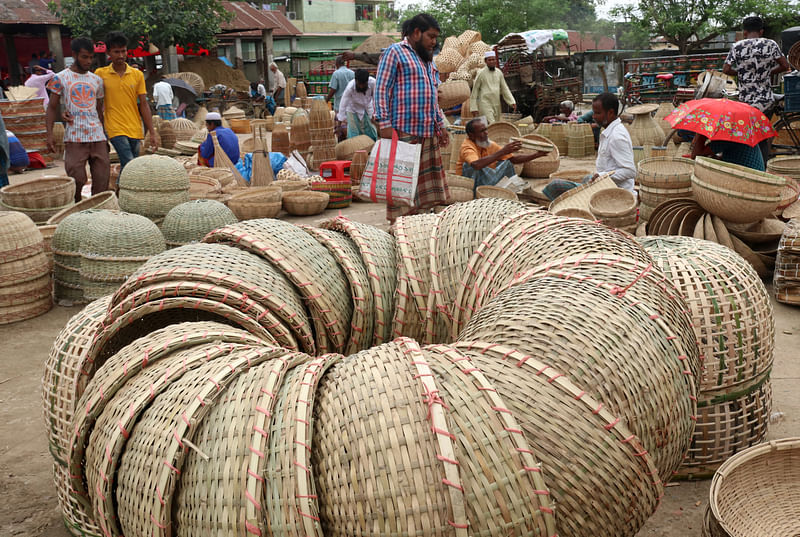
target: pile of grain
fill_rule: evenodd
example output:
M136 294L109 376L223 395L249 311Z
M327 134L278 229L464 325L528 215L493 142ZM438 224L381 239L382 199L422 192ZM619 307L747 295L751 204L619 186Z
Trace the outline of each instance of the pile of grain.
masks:
M179 71L190 71L199 74L205 83L207 89L217 84L223 84L229 87L232 87L238 91L247 91L249 88L249 82L242 71L228 67L220 60L216 58L206 57L191 57L179 63Z
M383 34L374 34L369 37L354 50L355 53L379 53L382 49L386 48L395 43L395 40L390 36Z

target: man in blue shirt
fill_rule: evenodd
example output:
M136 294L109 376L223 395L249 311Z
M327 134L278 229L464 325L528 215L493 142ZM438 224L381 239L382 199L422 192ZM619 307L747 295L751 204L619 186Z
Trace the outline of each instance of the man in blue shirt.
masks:
M206 126L209 132L208 136L198 149L199 156L198 163L209 167L214 167L214 159L215 147L212 139L211 132L215 133L219 144L234 165L238 162L240 154L238 138L236 134L230 129L222 127L222 123L220 114L216 112L209 112L206 117Z
M346 67L343 55L338 55L335 61L337 69L332 75L329 84L329 90L325 100L329 102L333 97L333 109L338 114L342 97L350 81L354 79L355 75L353 71ZM335 131L338 139L341 140L345 138L347 134L345 126L345 122L336 119Z

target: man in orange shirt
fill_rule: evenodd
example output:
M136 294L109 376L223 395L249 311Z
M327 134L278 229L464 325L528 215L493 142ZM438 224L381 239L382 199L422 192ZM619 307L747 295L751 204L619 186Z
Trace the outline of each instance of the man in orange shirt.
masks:
M488 138L488 128L485 119L481 117L469 121L466 125L466 131L467 137L461 145L456 169L461 175L474 179L475 187L496 184L503 178L516 176L513 164L522 164L543 156L548 153L537 151L531 154L514 156L513 153L520 150L522 146L520 142L511 142L502 147Z
M139 156L140 143L143 138L142 122L150 136L150 144L153 151L158 147L157 136L153 127L151 113L148 102L143 73L127 64L127 38L121 32L111 32L106 39L107 53L112 64L97 69L95 73L103 80L105 96L105 127L110 141L118 153L121 169L131 160Z

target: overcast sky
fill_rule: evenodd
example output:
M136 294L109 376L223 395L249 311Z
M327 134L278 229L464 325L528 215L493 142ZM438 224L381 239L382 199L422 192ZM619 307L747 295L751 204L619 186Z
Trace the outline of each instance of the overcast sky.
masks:
M635 0L607 0L596 7L596 11L599 17L607 17L610 10L615 7L621 5L627 5L636 4ZM416 0L395 0L396 7L401 9L411 4L416 3Z

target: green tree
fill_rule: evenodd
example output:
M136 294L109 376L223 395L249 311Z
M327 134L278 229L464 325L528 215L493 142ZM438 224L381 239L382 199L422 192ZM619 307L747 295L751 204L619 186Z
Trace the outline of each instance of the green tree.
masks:
M457 36L467 29L479 30L485 43L495 43L508 33L537 29L555 28L574 29L588 29L595 20L595 0L441 0L434 3L421 3L409 6L401 13L401 20L422 12L428 12L436 18L442 29L442 37Z
M740 29L742 20L745 16L755 13L760 14L768 24L777 27L787 27L797 20L796 8L792 4L791 0L774 0L767 2L760 0L639 0L638 5L621 7L612 10L612 15L625 18L630 24L652 36L663 36L666 41L678 47L681 54L689 54L726 32Z
M222 23L232 19L232 15L226 11L219 0L141 0L137 2L130 2L126 0L60 0L58 3L51 1L49 7L75 35L84 35L96 40L103 40L110 31L122 31L133 44L143 40L145 45L152 43L162 51L174 44L194 44L204 47L216 46L215 34L219 33Z

